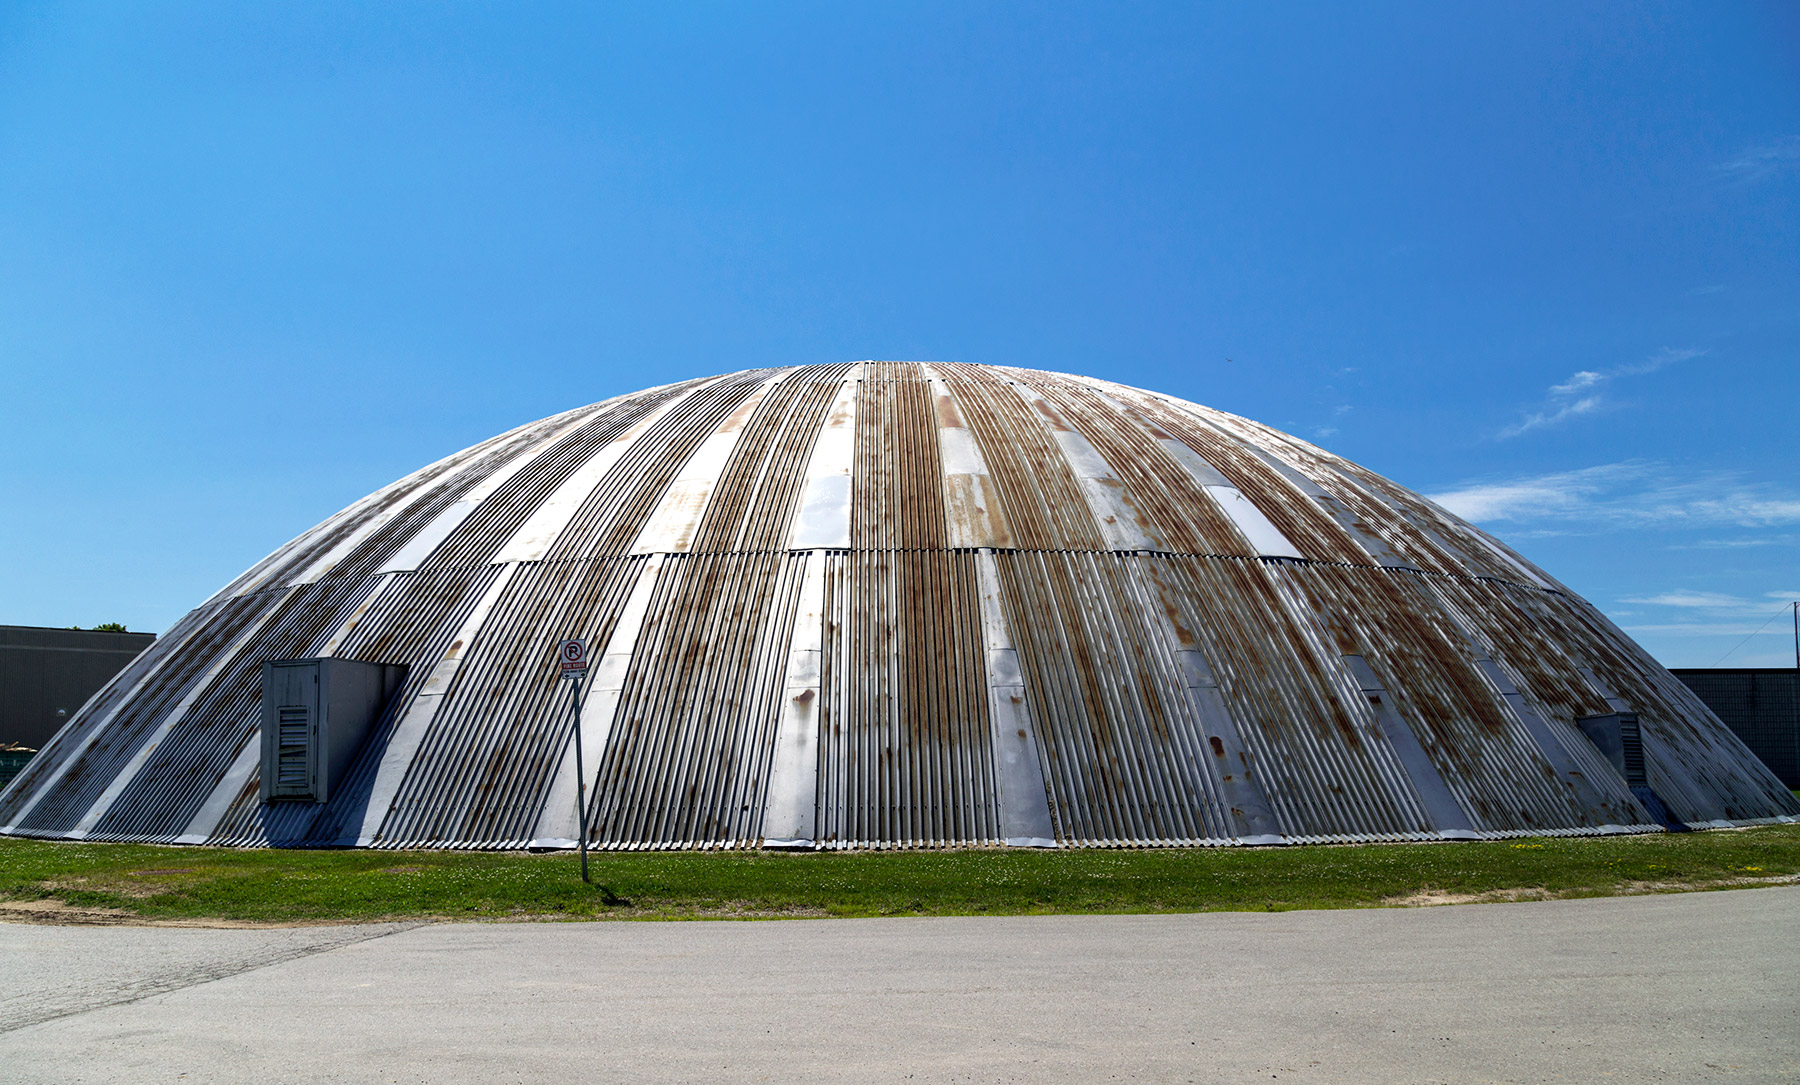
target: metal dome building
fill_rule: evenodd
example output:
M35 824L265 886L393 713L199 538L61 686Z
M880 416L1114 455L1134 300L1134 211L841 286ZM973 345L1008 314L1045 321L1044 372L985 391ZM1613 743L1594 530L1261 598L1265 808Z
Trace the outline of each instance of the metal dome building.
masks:
M1665 817L1696 826L1792 819L1800 804L1692 694L1590 605L1490 537L1387 479L1266 426L1166 396L1083 377L963 364L869 362L746 371L642 391L529 424L435 463L356 503L278 550L188 615L90 701L0 797L0 832L31 837L200 843L510 848L572 845L577 834L572 716L552 651L562 637L587 637L599 661L580 708L595 845L614 848L1178 845L1439 838L1656 830ZM335 664L328 701L361 688L361 708L334 708L332 746L290 781L282 743L325 742L264 697L278 660Z

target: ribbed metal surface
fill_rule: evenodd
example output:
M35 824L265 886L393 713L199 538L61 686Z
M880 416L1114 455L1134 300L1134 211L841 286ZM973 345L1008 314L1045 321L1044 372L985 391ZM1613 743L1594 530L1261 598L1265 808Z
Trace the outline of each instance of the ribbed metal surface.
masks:
M947 363L869 362L749 371L651 389L529 424L435 463L357 503L273 553L175 626L87 705L0 797L0 831L37 836L151 841L511 848L573 844L574 728L584 736L593 843L610 848L927 847L1002 843L1149 846L1650 831L1658 828L1574 720L1626 708L1640 715L1650 782L1674 817L1695 824L1739 824L1800 814L1800 805L1691 694L1594 609L1513 552L1411 492L1315 446L1241 418L1151 392L1063 374ZM407 675L327 804L261 803L258 788L259 667L264 660L318 655L405 666ZM553 673L552 647L570 635L587 638L598 661L576 718Z

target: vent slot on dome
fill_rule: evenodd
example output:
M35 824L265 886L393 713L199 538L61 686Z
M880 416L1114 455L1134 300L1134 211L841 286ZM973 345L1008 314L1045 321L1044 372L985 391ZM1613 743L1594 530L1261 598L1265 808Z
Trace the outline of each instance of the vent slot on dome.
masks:
M1581 717L1576 721L1579 729L1612 764L1624 780L1628 788L1653 819L1671 831L1687 831L1687 826L1672 817L1648 782L1639 716L1634 712L1618 711L1604 715Z
M348 769L367 734L400 684L405 668L350 660L322 658L265 662L262 671L262 735L261 796L264 801L326 802L333 786Z

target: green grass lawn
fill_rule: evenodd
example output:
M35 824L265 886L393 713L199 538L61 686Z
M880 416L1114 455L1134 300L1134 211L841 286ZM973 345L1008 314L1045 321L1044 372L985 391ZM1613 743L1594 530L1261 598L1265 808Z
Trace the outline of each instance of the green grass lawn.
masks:
M1685 834L1420 845L1311 846L1267 849L1113 850L776 854L755 852L595 854L593 887L580 882L575 856L453 852L252 850L0 840L0 916L67 907L126 919L308 922L410 918L652 918L1161 912L1355 907L1448 900L1612 895L1754 884L1800 873L1800 825Z

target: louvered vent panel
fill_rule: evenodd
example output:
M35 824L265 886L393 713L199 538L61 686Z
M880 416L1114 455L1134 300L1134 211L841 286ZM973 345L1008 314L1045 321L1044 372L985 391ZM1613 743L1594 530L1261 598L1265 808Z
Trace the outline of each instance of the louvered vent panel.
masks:
M279 794L310 795L309 762L311 715L308 706L279 706L278 711L277 790Z

